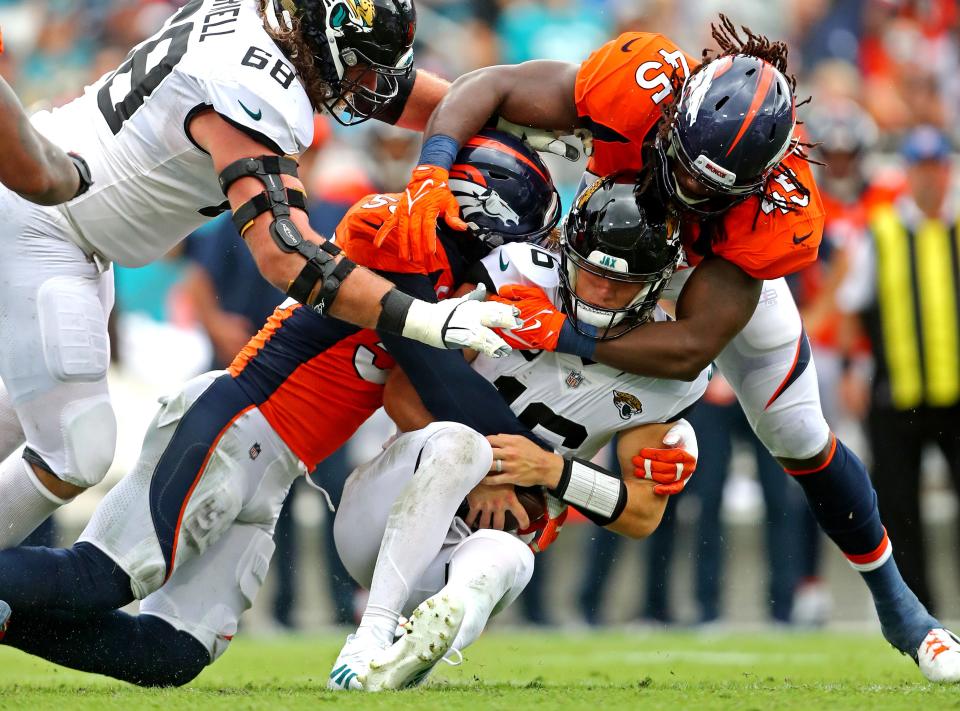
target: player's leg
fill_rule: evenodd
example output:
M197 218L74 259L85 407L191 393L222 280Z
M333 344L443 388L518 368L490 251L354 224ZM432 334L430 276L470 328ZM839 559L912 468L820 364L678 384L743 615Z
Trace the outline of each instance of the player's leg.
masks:
M920 503L921 462L924 445L929 433L920 413L908 420L903 413L886 408L872 407L867 420L867 432L870 443L872 466L872 480L877 491L878 505L884 517L887 532L892 541L896 541L893 556L906 582L928 609L934 608L927 576L926 550L922 527Z
M488 473L492 460L491 450L485 439L469 428L453 423L434 423L419 432L401 436L381 457L385 469L403 468L414 471L406 485L395 497L384 529L375 568L371 576L369 600L357 634L381 643L392 642L398 618L410 594L412 583L418 580L442 547L452 520L467 494ZM353 476L363 476L365 471Z
M481 530L472 534L456 546L446 547L429 567L419 585L420 590L437 590L415 609L404 627L406 633L390 647L371 660L369 672L358 679L366 691L407 688L422 682L439 661L452 649L459 653L479 638L490 618L501 612L517 599L531 579L534 567L534 557L528 546L511 534L493 530Z
M485 440L468 428L450 423L434 423L422 430L402 435L379 456L355 470L346 481L334 525L335 542L343 564L355 581L372 591L358 632L349 636L333 667L329 688L360 688L355 678L364 672L375 653L393 644L399 615L429 595L417 587L445 545L459 543L470 531L454 517L466 494L487 472L492 458Z
M196 677L210 662L209 653L202 643L189 634L179 630L159 618L144 615L134 616L117 610L92 616L79 616L59 610L38 611L13 613L5 638L0 638L3 644L69 668L108 676L137 685L153 687L181 686Z
M74 244L55 236L65 229L57 212L31 206L4 190L0 196L0 216L10 237L5 243L5 257L0 262L0 299L5 304L0 314L0 376L9 393L27 441L24 459L10 458L0 466L0 549L16 545L63 503L101 480L114 458L116 426L105 379L110 354L106 326L113 299L112 274L102 272ZM7 417L5 439L16 437L16 424Z
M793 299L783 279L765 283L757 311L749 324L716 359L721 371L732 385L754 431L766 447L799 482L820 525L862 575L872 594L885 637L894 647L916 659L919 645L932 628L940 626L905 584L891 556L892 547L880 520L874 489L862 461L831 433L821 411L815 368Z
M13 611L5 636L0 635L2 643L74 669L101 674L143 686L179 686L189 682L225 651L236 632L241 614L251 606L265 578L274 546L270 533L259 525L234 524L201 555L179 565L165 585L142 601L139 617L117 612L80 616L61 610ZM0 630L4 623L0 609Z

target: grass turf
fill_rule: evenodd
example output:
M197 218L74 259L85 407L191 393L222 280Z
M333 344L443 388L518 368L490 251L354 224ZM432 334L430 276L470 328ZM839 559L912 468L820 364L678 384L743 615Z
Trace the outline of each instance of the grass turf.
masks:
M351 709L440 709L444 711L535 708L564 709L773 709L916 709L929 702L950 707L960 706L960 687L935 686L924 682L913 662L893 652L878 635L805 634L700 636L689 634L602 633L578 635L498 632L486 636L467 652L464 665L455 668L444 665L428 686L416 690L373 695L328 693L324 688L327 674L343 637L238 639L224 657L186 688L163 690L143 690L100 677L61 669L10 649L0 648L0 708L39 711L47 709L192 709L241 711L247 709Z

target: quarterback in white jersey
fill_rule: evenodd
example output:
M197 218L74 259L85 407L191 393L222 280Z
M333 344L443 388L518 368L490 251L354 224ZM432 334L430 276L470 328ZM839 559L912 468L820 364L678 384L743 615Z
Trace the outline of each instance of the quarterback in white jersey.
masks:
M517 418L542 440L539 444L522 435L495 435L485 438L460 424L432 420L401 371L390 374L384 404L400 428L424 427L397 437L377 458L355 470L346 484L334 528L338 551L350 575L372 592L358 632L350 636L331 672L328 687L372 691L416 685L449 649L461 651L478 637L490 616L507 607L522 591L532 575L533 557L524 539L496 530L471 530L474 521L501 523L515 486L547 488L548 525L533 547L541 550L555 534L568 506L574 506L596 523L629 537L646 537L658 526L667 498L645 479L676 483L691 472L696 458L695 437L681 414L701 397L709 378L706 370L691 382L661 380L628 374L572 355L516 351L497 361L479 356L472 367L497 387ZM681 256L676 236L653 205L643 205L629 184L612 192L607 207L610 220L599 223L589 249L577 256L565 245L561 254L526 244L506 244L481 261L480 278L493 290L529 287L542 288L557 308L566 303L594 326L596 338L613 338L652 318L665 318L655 303ZM617 434L618 469L611 473L588 461ZM400 640L392 641L399 615L412 615ZM511 506L522 530L529 522L524 511ZM677 449L657 450L664 439L682 444ZM470 511L459 508L465 495Z
M46 208L28 202L12 191L0 189L0 215L5 225L5 258L0 266L0 373L6 391L0 399L0 456L6 457L26 440L23 459L9 458L0 469L0 548L16 545L58 507L102 479L114 457L116 426L105 379L110 353L106 324L113 303L112 262L137 267L158 258L205 221L228 209L266 278L300 302L353 323L412 338L439 347L475 347L490 354L510 350L485 326L515 324L510 306L481 303L482 294L434 305L410 298L383 279L345 259L337 248L309 228L295 156L312 142L313 110L325 110L345 124L373 117L419 129L445 89L443 82L411 70L416 16L411 0L188 0L155 35L134 48L117 70L104 76L75 101L34 118L36 128L59 147L80 152L89 164L94 186L63 206Z

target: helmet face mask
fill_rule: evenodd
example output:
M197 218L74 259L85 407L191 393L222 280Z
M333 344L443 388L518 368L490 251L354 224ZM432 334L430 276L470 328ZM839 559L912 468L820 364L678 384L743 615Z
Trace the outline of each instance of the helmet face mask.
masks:
M605 177L584 192L567 218L562 229L560 283L564 309L572 325L578 332L600 340L614 339L651 319L663 290L673 274L682 256L676 218L668 213L656 199L655 190L642 195L634 181L622 182L626 175ZM597 280L610 282L606 287L600 286ZM602 290L614 296L603 299ZM621 304L611 304L619 294Z
M355 125L378 116L399 93L399 81L410 75L413 65L413 43L416 26L416 13L411 0L269 0L295 15L299 21L299 32L314 57L316 67L327 88L318 103L341 125Z

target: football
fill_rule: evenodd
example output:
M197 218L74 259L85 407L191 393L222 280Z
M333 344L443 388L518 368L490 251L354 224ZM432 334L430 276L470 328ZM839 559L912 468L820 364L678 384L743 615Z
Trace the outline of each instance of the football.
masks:
M538 519L546 515L546 503L543 488L539 486L533 487L516 487L516 494L518 499L523 506L529 518L532 527ZM518 526L516 519L510 512L506 512L505 519L504 530L509 531L513 531L517 530Z

